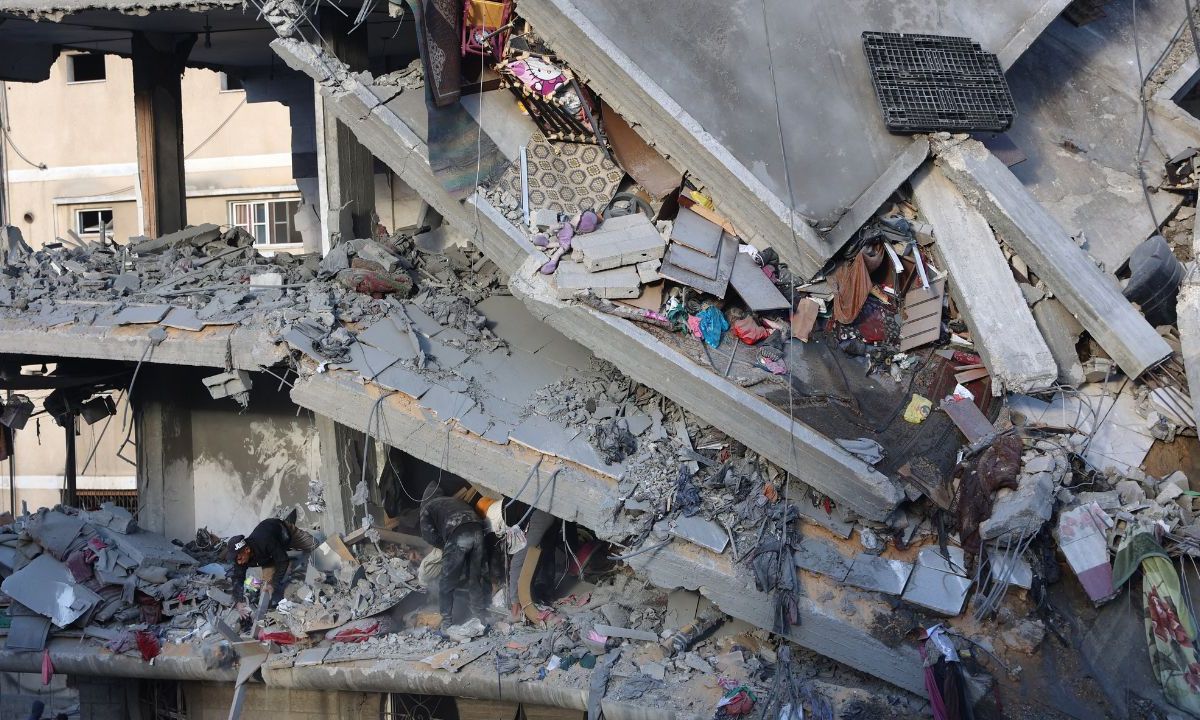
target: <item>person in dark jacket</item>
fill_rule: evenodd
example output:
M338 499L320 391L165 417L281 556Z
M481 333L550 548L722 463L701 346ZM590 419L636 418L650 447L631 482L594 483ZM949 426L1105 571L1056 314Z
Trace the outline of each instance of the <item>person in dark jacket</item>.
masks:
M423 493L420 514L420 527L422 539L443 552L439 588L439 606L443 627L452 623L455 591L460 588L468 589L472 612L479 614L487 607L488 588L484 570L485 566L483 528L480 518L469 504L460 499L446 496L437 483L431 482Z
M236 536L230 540L229 545L234 565L231 577L233 598L244 615L249 613L243 602L245 576L249 567L262 567L263 592L270 592L270 606L275 606L282 598L286 586L291 563L288 550L310 552L315 549L317 544L313 536L295 525L295 511L285 519L271 518L261 521L247 537ZM277 576L278 582L272 582Z

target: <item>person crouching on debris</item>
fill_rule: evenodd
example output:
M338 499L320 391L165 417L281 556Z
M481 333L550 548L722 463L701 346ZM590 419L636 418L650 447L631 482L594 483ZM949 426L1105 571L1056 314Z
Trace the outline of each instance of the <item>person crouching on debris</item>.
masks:
M469 504L459 498L447 497L436 482L430 482L423 493L420 511L420 527L422 539L443 552L438 592L439 608L443 627L452 624L455 590L462 588L468 590L472 613L479 616L487 606L488 587L486 587L483 528L480 518Z
M296 511L294 510L285 519L271 518L261 521L248 536L236 536L230 539L229 550L233 562L232 581L232 595L242 616L247 617L250 611L244 600L244 585L247 569L252 566L262 568L262 593L270 593L270 606L274 607L282 598L287 585L290 568L289 549L310 552L316 548L317 544L313 536L295 525Z

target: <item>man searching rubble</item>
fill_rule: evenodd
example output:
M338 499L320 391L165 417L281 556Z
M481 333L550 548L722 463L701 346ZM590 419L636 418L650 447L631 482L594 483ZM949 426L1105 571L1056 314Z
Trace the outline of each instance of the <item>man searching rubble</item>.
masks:
M291 561L288 550L296 550L308 553L316 548L317 542L311 534L295 525L297 512L293 510L285 519L271 518L261 521L248 536L235 536L229 540L229 552L233 562L232 581L232 595L242 616L247 617L250 611L244 600L244 583L247 570L252 566L262 568L262 593L270 593L270 606L274 607L282 598L287 585Z
M439 608L443 627L453 624L454 595L457 589L467 589L472 613L478 616L486 609L488 600L487 578L484 573L485 568L483 526L480 518L469 504L459 498L447 497L436 482L430 482L423 493L420 511L420 528L422 539L443 552L438 592Z

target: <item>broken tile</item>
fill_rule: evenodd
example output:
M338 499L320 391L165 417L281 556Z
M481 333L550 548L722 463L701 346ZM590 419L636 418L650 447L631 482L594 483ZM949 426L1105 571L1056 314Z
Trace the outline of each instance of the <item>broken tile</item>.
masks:
M418 373L397 363L375 376L374 382L383 387L401 392L414 399L419 399L432 387L431 383Z
M410 360L415 359L420 348L413 346L406 319L393 314L385 317L375 323L371 327L356 336L359 341L403 360Z
M735 291L751 311L760 312L773 310L790 309L790 303L763 272L751 256L747 253L738 251L729 281Z
M423 311L420 307L413 303L404 303L404 310L405 313L415 329L427 337L435 337L446 328Z
M663 260L659 273L663 277L678 283L684 284L722 299L725 297L736 258L738 242L734 237L726 233L722 237L722 241L717 255L718 263L715 279L711 279L678 266L672 262L673 251L681 246L672 244Z
M461 417L475 406L475 402L468 394L452 391L440 385L435 384L418 400L421 406L433 412L438 418L442 422Z
M671 522L670 533L675 536L709 549L716 553L720 554L724 552L729 540L726 530L717 523L706 518L697 515L689 517L680 517Z
M849 572L844 581L848 585L893 595L901 595L914 569L914 564L898 560L892 560L866 553L861 553L854 558Z
M1117 591L1113 586L1113 575L1108 553L1106 534L1113 521L1096 503L1091 503L1060 513L1056 535L1061 550L1069 565L1093 603L1099 604L1115 596Z
M159 323L172 307L168 305L151 305L149 306L129 306L120 311L114 319L114 324L118 325L141 324Z
M357 373L367 380L373 380L381 373L399 361L398 357L360 342L355 342L349 345L350 358L347 363L333 365L332 367L351 370Z
M835 546L825 541L814 538L802 538L793 553L793 560L797 567L813 572L828 576L839 582L844 581L850 571L850 559L842 555Z
M715 257L720 246L723 230L720 226L710 222L690 209L681 207L678 212L671 230L671 240L710 257Z
M159 322L164 326L193 332L202 330L206 323L198 317L196 311L187 308L172 306L166 316Z
M905 600L943 615L956 616L962 612L972 580L965 575L965 557L962 549L954 546L948 546L949 561L940 555L940 549L934 545L919 550L916 564L901 597Z
M68 567L47 554L42 554L0 583L0 590L35 612L49 618L56 627L62 628L69 625L102 601L100 596L75 581Z
M534 318L519 299L511 296L493 295L477 305L476 310L487 318L488 326L495 335L512 346L533 354L561 336L546 324Z

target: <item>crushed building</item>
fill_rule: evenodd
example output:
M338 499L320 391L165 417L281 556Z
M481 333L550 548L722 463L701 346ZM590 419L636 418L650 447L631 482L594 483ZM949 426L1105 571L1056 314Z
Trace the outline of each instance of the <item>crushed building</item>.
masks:
M736 717L741 715L915 717L966 701L984 716L1135 717L1200 709L1189 604L1196 552L1196 316L1194 238L1200 123L1190 111L1199 65L1184 8L1023 2L930 13L872 8L846 23L846 7L703 3L686 17L648 2L617 10L591 0L442 3L125 3L48 5L0 1L0 79L37 81L62 47L85 47L115 28L128 32L105 50L133 58L144 236L29 242L12 220L0 229L0 370L7 443L34 413L66 430L62 505L10 509L0 520L0 586L9 619L0 672L68 677L82 717L124 717L136 707L171 717L250 716L288 696L301 716L412 716L414 704L455 702L459 717ZM241 77L250 99L289 105L296 179L319 227L304 254L262 254L244 229L189 223L180 201L184 170L177 76L185 65L218 68ZM492 537L496 596L490 616L434 630L415 512L427 481L475 504ZM291 510L325 541L277 607L246 624L237 614L223 564L228 537ZM998 90L1001 124L986 130L977 108L944 107L925 125L885 104L886 43L980 63L929 74L945 86L979 72ZM74 440L80 419L127 433L120 450L136 459L138 513L80 507ZM424 201L412 226L384 229L373 214L371 180L377 162ZM525 547L532 516L554 530ZM531 569L510 580L507 563L520 554ZM48 392L38 409L21 392ZM1164 623L1178 642L1155 642Z

